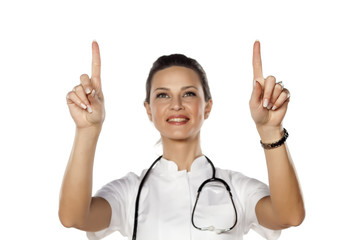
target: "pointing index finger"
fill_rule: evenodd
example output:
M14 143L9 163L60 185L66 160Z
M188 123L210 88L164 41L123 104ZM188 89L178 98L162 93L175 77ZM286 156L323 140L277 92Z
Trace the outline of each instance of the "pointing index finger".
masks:
M91 78L94 83L96 86L97 88L100 84L100 80L101 66L100 52L98 43L95 41L93 41L92 44L92 74Z
M254 80L263 80L262 63L261 59L260 46L260 42L257 40L256 40L253 47L253 70Z

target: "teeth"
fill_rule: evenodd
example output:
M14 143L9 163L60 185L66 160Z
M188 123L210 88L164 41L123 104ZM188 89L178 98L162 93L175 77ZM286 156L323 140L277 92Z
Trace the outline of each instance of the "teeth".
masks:
M167 121L169 122L183 122L189 120L185 118L172 118Z

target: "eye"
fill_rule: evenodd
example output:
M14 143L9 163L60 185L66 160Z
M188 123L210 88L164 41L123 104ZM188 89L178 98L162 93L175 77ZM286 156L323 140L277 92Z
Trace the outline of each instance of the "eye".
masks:
M156 96L156 98L168 98L169 96L165 93L158 93Z
M183 95L186 97L191 96L195 96L197 95L193 92L189 91L190 92L187 92Z

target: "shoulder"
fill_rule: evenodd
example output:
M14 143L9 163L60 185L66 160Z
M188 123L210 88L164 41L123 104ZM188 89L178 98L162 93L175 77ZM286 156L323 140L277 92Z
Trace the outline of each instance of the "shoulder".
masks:
M128 174L121 178L112 181L104 185L97 191L96 196L102 196L110 194L115 195L122 195L126 193L130 193L134 191L139 184L140 182L140 177L134 173L133 172L129 172Z
M268 193L268 186L264 183L255 178L249 177L244 174L243 173L231 170L227 170L219 169L217 167L217 175L221 178L223 178L227 180L239 194L244 195L248 195L257 192L264 192Z
M248 179L250 178L243 174L243 173L231 170L224 169L218 168L216 168L216 175L219 177L227 178L228 180L233 181L243 181Z
M126 184L137 184L135 183L139 182L140 177L136 174L132 172L129 172L124 176L118 179L112 181L107 184L107 185L111 185Z

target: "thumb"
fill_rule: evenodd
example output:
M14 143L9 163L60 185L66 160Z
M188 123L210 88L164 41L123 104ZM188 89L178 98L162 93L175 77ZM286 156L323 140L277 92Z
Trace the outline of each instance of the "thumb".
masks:
M92 91L88 96L88 100L90 101L91 105L96 104L98 104L100 101L98 94L94 88Z
M254 80L254 85L250 100L250 107L257 107L260 103L261 105L262 98L261 100L262 94L262 87L260 83L258 81Z

